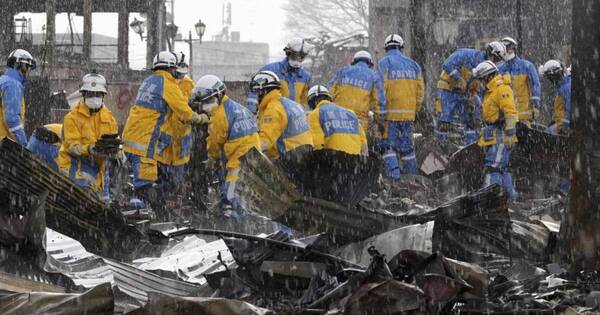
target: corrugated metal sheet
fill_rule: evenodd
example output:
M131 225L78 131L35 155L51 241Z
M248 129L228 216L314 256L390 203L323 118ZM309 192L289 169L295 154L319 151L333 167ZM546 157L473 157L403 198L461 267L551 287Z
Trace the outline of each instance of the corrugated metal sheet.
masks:
M99 284L108 282L117 287L120 291L136 300L142 305L148 301L148 292L156 292L171 296L181 296L179 297L208 295L213 291L206 285L199 285L187 282L170 279L137 268L133 266L100 257L86 251L80 243L73 239L52 230L47 229L47 251L48 255L47 268L51 271L63 273L72 279L77 284L89 288L93 287ZM192 259L182 259L190 263L187 266L193 266ZM223 248L224 244L217 246L211 245L210 248ZM193 256L200 259L204 258L199 256Z

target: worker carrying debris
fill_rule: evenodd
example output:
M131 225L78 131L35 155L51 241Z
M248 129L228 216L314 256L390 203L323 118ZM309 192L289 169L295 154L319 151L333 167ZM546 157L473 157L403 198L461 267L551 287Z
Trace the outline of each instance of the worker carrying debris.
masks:
M516 132L516 123L518 119L518 113L515 106L514 96L511 87L510 75L499 75L498 70L494 62L486 60L473 69L473 78L479 81L486 90L482 105L482 116L484 125L478 143L485 151L485 169L484 186L495 184L503 186L511 199L516 201L517 193L514 188L512 176L509 168L511 149L517 141Z
M31 54L25 50L21 49L16 49L9 54L7 61L5 73L0 78L0 89L1 99L0 110L1 114L0 125L0 139L7 137L12 140L17 142L23 146L27 146L28 139L24 129L25 113L25 88L29 71L36 69L36 63Z
M556 60L549 60L542 66L539 69L540 74L550 81L553 85L554 89L554 107L553 120L548 128L548 132L555 134L566 134L570 126L571 114L571 75L570 71L565 71L564 67L560 61Z
M153 73L145 79L140 87L134 104L131 108L123 132L123 148L132 167L133 175L133 184L136 197L152 205L155 211L160 211L160 207L165 206L160 202L163 189L170 187L171 175L172 170L166 162L165 150L173 143L173 137L165 129L170 126L164 123L171 112L172 117L185 123L206 124L209 120L207 114L199 114L193 111L188 104L188 100L176 82L177 72L177 57L169 51L161 51L153 59Z
M378 70L384 81L385 96L387 101L385 114L386 128L382 148L386 177L393 179L400 179L400 173L405 174L418 175L416 155L413 142L413 126L417 113L421 110L424 94L424 82L421 67L413 60L403 53L404 41L399 34L391 34L386 39L384 45L387 54L378 62Z
M104 98L107 93L107 80L101 75L93 72L83 76L80 92L83 98L76 104L64 118L62 134L64 138L62 142L58 157L58 165L61 172L68 176L78 185L84 187L89 187L102 196L105 200L109 200L108 190L109 182L108 160L123 159L120 149L121 140L117 138L118 132L117 121L109 109L104 104Z
M434 131L437 139L441 141L447 141L450 126L455 114L459 115L461 122L464 126L464 144L467 145L476 142L478 132L476 127L472 122L474 117L469 117L468 107L469 97L469 83L472 78L472 69L485 60L489 60L496 64L498 64L506 58L506 49L503 43L495 41L487 44L485 50L481 50L466 48L460 48L452 54L444 61L440 78L437 84L438 94L438 99L436 107L436 112L438 113L437 122Z
M270 71L261 71L254 76L250 83L250 90L256 94L259 102L258 113L258 122L260 142L262 151L266 153L269 158L274 159L278 159L294 152L301 154L307 152L312 151L313 141L303 106L281 95L281 84L278 76L274 73Z
M243 106L229 98L226 94L226 86L219 78L213 75L205 75L196 82L191 101L204 112L210 115L210 125L208 130L207 147L209 158L209 168L216 169L218 163L225 174L221 176L222 188L220 205L224 215L234 218L239 218L246 212L235 193L235 186L240 169L240 159L252 148L260 149L260 143L256 121L251 112Z
M44 161L55 170L58 170L57 159L62 141L62 124L47 124L36 129L29 139L27 146L27 149Z
M383 125L386 99L385 98L382 78L377 71L372 69L374 65L370 52L364 51L359 51L353 55L353 59L350 65L345 66L338 70L330 80L328 85L333 98L333 102L343 107L354 111L358 118L364 131L369 131L369 111L373 111L375 122L379 125Z
M307 105L307 94L309 85L311 80L311 76L309 72L302 68L302 63L309 52L309 45L304 39L296 38L289 41L283 50L287 57L281 61L268 64L261 68L260 71L271 71L275 73L280 80L281 86L281 92L283 96L305 106ZM257 97L251 90L248 95L246 107L256 114L258 103Z
M368 149L366 135L359 122L358 118L355 113L336 104L332 103L332 97L327 88L321 85L315 85L309 90L308 97L308 104L312 111L309 115L309 122L314 144L316 150L323 149L330 149L347 153L353 155L368 155Z

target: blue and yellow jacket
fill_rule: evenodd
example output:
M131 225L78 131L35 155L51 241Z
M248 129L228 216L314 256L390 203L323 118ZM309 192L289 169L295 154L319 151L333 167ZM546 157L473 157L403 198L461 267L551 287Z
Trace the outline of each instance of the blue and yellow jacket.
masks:
M309 114L309 121L315 149L330 149L343 152L354 155L367 154L367 141L365 132L362 128L357 117L352 111L325 100L317 104L316 108Z
M472 78L472 69L476 67L480 63L486 60L486 55L484 51L468 48L459 48L445 60L442 66L443 70L440 76L440 80L438 81L437 88L440 89L452 91L456 88L456 84L458 80L463 79L467 82Z
M55 170L58 170L57 159L62 140L62 124L47 124L40 128L45 128L45 133L51 133L56 142L50 142L47 136L44 137L37 134L37 130L30 137L26 148L35 155L44 161Z
M383 81L379 73L369 68L368 63L361 61L353 65L346 66L337 71L331 79L329 83L329 89L333 97L333 101L337 104L345 108L352 110L357 115L364 130L368 130L369 112L370 109L375 113L377 118L385 112L385 105L386 101L383 86Z
M513 92L511 86L510 75L497 75L488 82L484 99L482 103L482 118L485 125L478 143L481 146L489 146L497 144L498 137L503 140L507 138L513 143L517 143L516 130L516 123L518 120L518 115L515 104Z
M539 109L541 92L540 83L537 68L530 62L517 56L499 66L499 72L502 74L511 74L512 87L515 95L520 120L531 120L533 116L533 111L532 104Z
M12 140L17 142L23 146L26 146L28 141L24 130L25 112L24 90L26 85L26 79L20 72L12 68L6 68L5 73L0 78L0 92L1 96L0 111L0 139L7 137Z
M131 108L123 133L123 148L125 152L167 163L165 151L173 142L172 136L166 131L164 125L170 110L174 118L186 124L190 121L193 113L184 94L179 87L175 78L168 72L158 69L155 73L145 79L140 87L134 104Z
M272 90L263 97L259 105L258 120L259 133L261 148L271 159L278 159L287 152L304 145L314 146L308 123L306 113L301 105L289 99L282 96L280 90Z
M91 113L82 100L64 117L62 133L63 133L63 139L58 157L58 165L60 170L66 174L78 184L86 187L88 186L98 192L102 192L107 179L106 172L107 163L106 158L97 156L91 156L89 153L89 146L94 144L105 134L114 134L118 133L118 129L116 120L111 112L106 106L102 106L98 112ZM71 154L74 146L80 146L82 154L77 156Z
M181 166L186 164L189 162L192 144L192 126L190 123L186 123L177 118L177 115L171 110L169 110L163 127L162 132L168 134L171 138L171 143L162 155L162 159L161 163L169 165ZM178 85L187 100L191 97L195 84L193 80L187 76L184 76L178 83Z
M563 127L569 127L571 118L571 74L566 74L556 88L555 93L556 93L554 101L554 110L553 119L556 126L557 130L559 130Z
M261 68L259 71L272 71L277 75L281 83L281 92L283 96L292 100L302 105L307 109L307 96L311 78L310 74L305 70L301 68L294 68L290 67L287 58L279 62L268 64ZM254 93L250 92L248 95L247 106L254 114L257 110L258 102L257 97Z
M252 148L260 149L260 143L257 124L251 112L243 106L224 95L219 106L215 109L211 115L211 122L209 128L207 140L207 149L209 157L216 160L221 160L227 171L226 181L237 181L240 164L240 159Z
M378 62L378 70L384 82L384 87L386 103L385 113L387 121L415 121L416 113L420 110L424 95L424 82L420 66L414 61L406 56L396 49L392 49Z

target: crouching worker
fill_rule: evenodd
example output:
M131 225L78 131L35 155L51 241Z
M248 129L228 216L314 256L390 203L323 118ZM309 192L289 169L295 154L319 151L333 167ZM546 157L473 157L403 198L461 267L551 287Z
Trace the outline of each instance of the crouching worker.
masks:
M77 103L65 117L63 124L63 140L58 157L58 164L60 171L67 175L80 186L90 188L101 196L104 200L108 201L109 174L108 169L109 160L120 158L122 154L119 148L121 142L116 136L118 132L117 122L110 110L104 105L104 97L107 93L107 83L104 77L96 73L91 73L84 76L80 90L83 99Z
M354 112L332 103L332 97L328 90L324 86L316 85L309 90L308 97L308 104L312 111L309 115L309 121L315 149L330 149L347 153L353 155L368 155L368 151L366 135L360 124L359 120Z
M220 79L213 75L205 75L198 80L192 94L192 102L210 116L210 123L207 140L207 149L210 160L209 167L214 167L217 162L226 169L222 189L221 207L225 215L238 218L246 212L235 194L235 186L240 168L240 159L252 148L260 149L260 145L257 124L251 112L243 106L229 98L226 94L226 86Z
M48 124L37 128L29 139L27 146L27 149L50 166L54 170L58 171L57 159L62 140L62 124Z
M300 165L304 156L313 149L313 142L305 111L302 105L282 96L279 77L271 71L261 71L254 76L250 83L250 90L256 94L259 103L258 114L258 124L261 149L270 159L279 161L290 177L298 179L298 172L302 172Z
M515 126L518 119L518 113L516 109L513 92L511 88L510 75L498 75L498 69L494 63L490 61L484 61L477 66L473 71L474 79L479 80L482 86L486 87L485 97L482 106L483 123L484 123L483 131L478 143L485 151L485 170L484 187L489 185L496 184L503 186L512 201L517 199L517 193L514 188L512 176L509 167L511 151L513 146L517 141Z

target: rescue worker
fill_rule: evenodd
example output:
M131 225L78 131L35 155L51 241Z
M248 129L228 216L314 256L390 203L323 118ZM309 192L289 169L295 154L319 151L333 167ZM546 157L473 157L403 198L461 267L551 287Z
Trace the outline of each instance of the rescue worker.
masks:
M259 102L258 117L258 125L261 150L266 153L269 158L277 160L281 157L285 157L291 150L301 154L312 150L313 142L306 116L303 106L287 98L282 96L280 80L276 74L270 71L262 71L254 75L250 83L250 90L256 94Z
M517 54L517 50L518 46L516 41L510 37L505 37L500 41L506 46L506 62L502 64L498 67L501 74L510 74L511 78L512 86L516 99L516 103L519 114L519 120L524 124L530 127L533 120L539 112L541 91L538 73L537 69L532 63L525 59L520 58Z
M153 59L153 73L144 80L139 89L134 104L131 108L123 132L123 148L132 167L133 175L133 184L136 196L147 202L154 203L154 207L161 207L159 194L166 187L170 186L169 170L163 162L167 162L166 150L173 142L173 138L180 135L169 134L169 124L165 125L167 117L172 113L171 120L175 119L185 123L192 123L203 124L209 121L207 115L195 113L188 104L188 100L179 87L176 79L177 75L177 57L169 51L161 51Z
M485 95L482 105L482 118L484 126L478 144L485 149L485 168L484 187L494 184L501 185L507 192L511 200L516 200L517 196L509 166L512 146L517 142L516 131L516 124L518 117L513 92L511 86L510 75L500 75L496 66L492 61L487 60L479 64L473 71L473 78L486 87Z
M548 132L555 134L566 134L570 126L571 112L571 76L570 71L565 71L561 62L557 60L549 60L543 65L539 69L540 74L550 81L554 87L554 106L553 121L548 128Z
M369 110L375 114L375 119L378 124L383 124L383 113L385 109L385 97L383 91L383 82L381 77L377 71L372 70L374 65L370 54L366 51L358 51L353 57L352 64L339 69L329 82L329 89L333 98L333 102L343 107L354 111L358 118L362 127L365 131L369 130Z
M390 34L383 43L387 54L378 62L378 71L383 79L386 103L385 117L387 128L386 128L384 152L383 156L385 169L384 173L387 178L399 179L401 174L417 175L418 170L413 140L413 126L417 112L421 110L424 93L424 83L421 68L416 62L402 53L404 42L401 36L397 34ZM400 155L400 163L397 159Z
M475 125L475 120L478 120L478 99L475 94L479 89L473 89L470 85L472 75L471 70L485 60L489 60L496 64L498 64L506 58L506 48L502 43L496 41L488 43L485 49L481 50L466 48L460 48L448 57L443 64L443 70L437 83L438 95L438 102L436 110L438 113L437 123L434 130L437 139L441 141L447 141L451 122L457 113L464 128L464 144L468 145L477 141L477 129Z
M277 75L280 80L282 95L306 107L307 103L307 95L311 77L309 73L301 67L304 59L308 54L309 50L309 45L302 39L297 38L290 41L283 49L287 57L284 60L265 65L258 71L271 71ZM257 96L253 93L249 92L246 107L256 114L258 103Z
M89 73L83 77L80 91L82 98L70 111L64 118L62 133L63 138L58 157L58 164L60 171L71 178L77 185L90 188L107 200L109 183L108 162L110 158L117 158L120 139L110 149L100 145L103 136L110 135L116 135L118 131L117 121L111 112L104 104L104 98L107 93L107 81L102 75L95 73Z
M27 146L27 149L50 166L54 170L58 171L57 159L62 140L62 124L47 124L36 129L29 139Z
M0 127L0 139L7 137L23 146L27 146L28 140L24 129L25 111L25 103L24 98L28 71L36 69L36 63L31 54L25 50L21 49L16 49L9 54L7 61L5 72L0 78L0 87L1 101L0 108L1 112Z
M164 125L162 132L170 136L172 140L171 144L167 147L159 160L165 167L166 171L169 175L168 178L171 179L168 184L170 186L167 191L175 190L184 181L186 172L185 168L190 159L192 143L192 127L190 123L185 123L179 119L173 110L168 110ZM195 84L193 80L187 75L189 68L185 60L185 55L181 52L176 52L175 55L177 59L177 70L174 72L176 81L186 100L190 99Z
M226 94L226 86L219 78L213 75L205 75L198 80L194 89L192 98L194 103L201 107L203 112L209 113L211 123L209 127L207 141L207 149L210 160L208 164L214 167L218 162L225 170L225 174L222 189L221 207L225 215L237 218L243 215L245 211L238 197L234 194L240 168L240 159L252 148L260 149L260 143L257 124L253 115L247 108L232 100Z
M366 135L359 122L358 118L354 112L331 102L332 97L327 88L321 85L315 85L309 90L308 97L308 104L312 111L309 115L309 122L314 144L315 150L328 149L344 152L353 155L368 155L368 151Z

